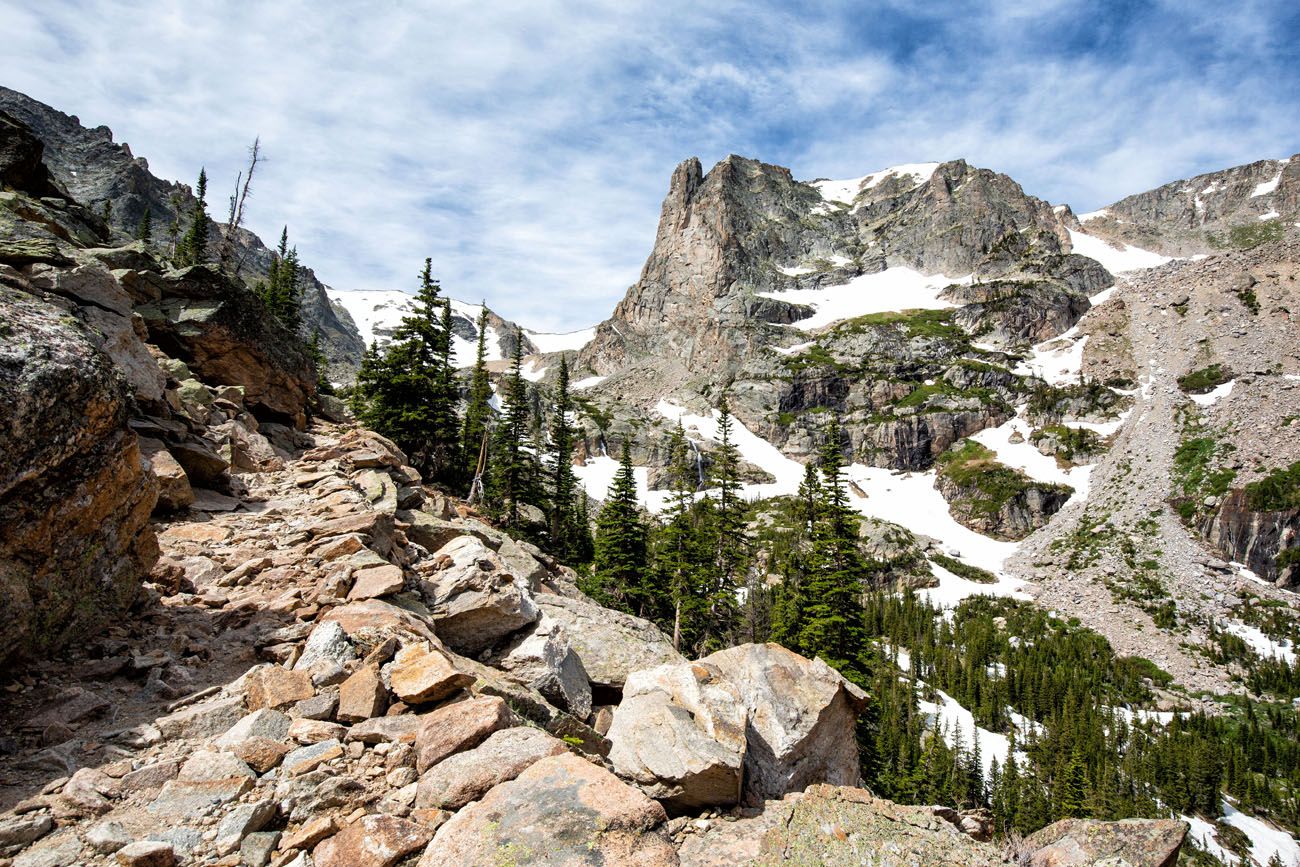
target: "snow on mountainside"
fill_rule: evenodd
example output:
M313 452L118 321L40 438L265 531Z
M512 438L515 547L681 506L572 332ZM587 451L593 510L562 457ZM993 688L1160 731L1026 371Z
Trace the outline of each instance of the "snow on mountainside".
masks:
M329 298L345 309L355 323L367 346L376 343L382 347L388 343L402 319L413 312L414 295L398 290L352 290L344 291L329 289ZM473 367L477 350L477 323L483 306L452 299L454 359L459 368ZM561 334L551 334L522 329L525 340L525 354L580 350L594 335L594 328ZM501 361L510 357L510 334L515 326L499 318L489 310L486 345L486 360Z

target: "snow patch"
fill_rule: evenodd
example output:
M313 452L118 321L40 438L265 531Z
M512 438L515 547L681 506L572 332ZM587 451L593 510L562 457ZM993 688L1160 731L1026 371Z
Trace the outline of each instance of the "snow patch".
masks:
M595 386L609 378L605 376L591 376L575 381L570 386L571 390L584 390Z
M596 326L570 332L557 334L536 332L525 329L524 332L528 338L540 352L547 353L569 351L579 351L594 339Z
M526 364L522 365L520 372L522 377L529 382L539 382L544 378L546 373L549 368L546 366L539 366L538 360L534 358L529 360Z
M1300 846L1291 835L1255 817L1241 812L1225 799L1223 805L1223 821L1242 831L1251 840L1251 856L1259 865L1266 865L1274 854L1278 855L1283 864L1300 864Z
M1279 212L1274 209L1270 209L1269 211L1263 214L1259 215L1257 219L1261 221L1273 219L1280 216Z
M1050 385L1061 385L1077 381L1082 369L1083 353L1088 337L1079 335L1079 330L1077 325L1060 335L1031 347L1030 356L1012 371L1020 375L1037 376Z
M813 181L810 185L817 189L825 201L851 205L862 191L873 188L888 178L894 176L911 178L914 188L928 181L940 164L936 163L918 163L901 165L888 168L857 178L842 180L825 180Z
M1271 638L1256 627L1236 621L1226 621L1223 626L1223 630L1242 638L1260 657L1278 659L1294 665L1296 659L1295 649L1289 641L1277 641Z
M1158 266L1171 262L1172 258L1126 244L1119 250L1102 239L1073 230L1068 230L1074 252L1095 259L1114 275Z
M815 268L803 266L790 267L776 266L778 271L787 276L796 277L816 272Z
M1201 406L1210 406L1222 399L1230 394L1235 383L1235 379L1224 383L1216 387L1212 390L1203 394L1192 394L1188 396L1193 402Z
M343 290L327 289L327 296L345 309L354 321L363 340L367 346L377 343L381 347L390 342L391 335L405 317L414 313L415 295L398 290ZM459 368L473 367L477 353L477 342L452 334L453 363ZM500 334L490 326L486 330L485 360L499 361L504 359L500 344ZM482 306L451 299L452 312L476 325Z
M1106 207L1098 210L1077 215L1077 218L1080 223L1109 216L1111 212Z
M1251 198L1267 195L1273 193L1279 185L1283 171L1279 170L1278 174L1271 180L1259 183L1251 194Z
M839 321L869 314L917 309L944 309L956 306L939 297L943 289L952 284L969 282L972 276L954 278L943 275L924 275L910 268L899 266L877 273L861 275L844 284L813 289L791 289L759 295L784 302L811 306L815 309L814 315L794 323L793 327L806 331L818 329Z

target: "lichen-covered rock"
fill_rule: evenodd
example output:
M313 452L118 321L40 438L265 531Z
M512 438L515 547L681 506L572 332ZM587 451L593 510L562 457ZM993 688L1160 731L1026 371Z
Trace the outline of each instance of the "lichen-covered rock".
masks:
M157 556L157 543L148 521L157 497L157 484L146 470L133 433L126 427L127 389L112 363L76 321L31 295L0 285L0 402L5 408L0 425L0 662L30 654L47 654L92 631L127 608Z
M739 691L740 703L748 712L744 774L746 800L756 804L814 784L853 785L859 781L860 767L856 736L856 719L868 700L865 693L819 659L809 660L776 644L748 644L720 651L700 660L700 664L713 667Z
M517 777L492 789L483 799L459 811L441 827L419 861L418 867L459 867L471 864L517 863L549 867L586 864L621 865L625 867L670 867L679 864L677 854L661 829L667 817L661 805L602 768L570 753L540 760Z
M1103 863L1115 867L1172 867L1176 862L1189 825L1179 820L1124 820L1111 823L1067 818L1042 829L1026 838L1022 848L1030 853L1027 863L1032 867L1084 867Z
M746 746L747 711L739 691L718 668L703 662L662 666L630 675L607 735L612 745L609 758L617 772L674 812L739 803Z

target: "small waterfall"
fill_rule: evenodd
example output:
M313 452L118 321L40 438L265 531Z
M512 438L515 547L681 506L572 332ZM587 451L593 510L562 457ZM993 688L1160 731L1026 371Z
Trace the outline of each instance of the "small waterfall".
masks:
M697 489L703 489L705 482L702 454L694 440L687 438L687 441L693 453L697 472Z

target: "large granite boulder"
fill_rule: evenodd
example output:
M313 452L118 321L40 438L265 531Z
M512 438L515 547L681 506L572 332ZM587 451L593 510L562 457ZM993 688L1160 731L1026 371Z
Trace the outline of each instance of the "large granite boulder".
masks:
M489 648L507 636L537 620L539 612L526 581L509 571L497 555L476 537L467 535L455 538L438 550L435 559L443 568L429 573L424 584L425 594L432 606L437 634L450 647L460 653L475 655Z
M522 680L554 704L580 720L588 718L592 707L592 695L587 673L580 657L573 649L566 629L549 616L543 615L538 621L527 628L501 653L491 661L494 666Z
M476 747L447 757L424 772L419 781L415 803L417 807L455 810L481 797L499 783L513 779L534 763L549 756L559 755L567 751L566 743L539 729L525 726L518 726L495 731Z
M677 854L661 829L667 817L662 806L639 791L619 781L612 773L575 755L565 754L538 761L512 781L496 786L481 800L461 810L441 827L421 858L418 867L459 867L472 864L524 863L541 867L590 864L622 865L626 867L668 867L679 864Z
M148 520L157 498L157 484L146 469L134 435L127 427L128 388L108 357L98 350L91 335L64 312L26 293L0 286L0 405L5 407L0 424L0 662L28 654L48 654L120 614L133 600L158 553L157 544Z
M541 593L537 598L538 605L546 615L564 627L571 647L576 651L592 684L607 687L621 688L630 673L664 664L685 662L684 658L672 646L670 639L653 624L646 620L604 608L584 597L577 598Z
M609 757L618 775L630 780L674 813L739 802L746 746L746 708L739 690L725 679L721 669L705 663L687 663L657 667L630 675L607 735L612 745Z
M744 761L745 795L747 802L757 803L803 789L812 784L855 785L859 779L859 757L856 739L856 718L867 702L867 695L820 659L809 660L776 644L748 644L720 651L700 660L735 686L748 716Z

